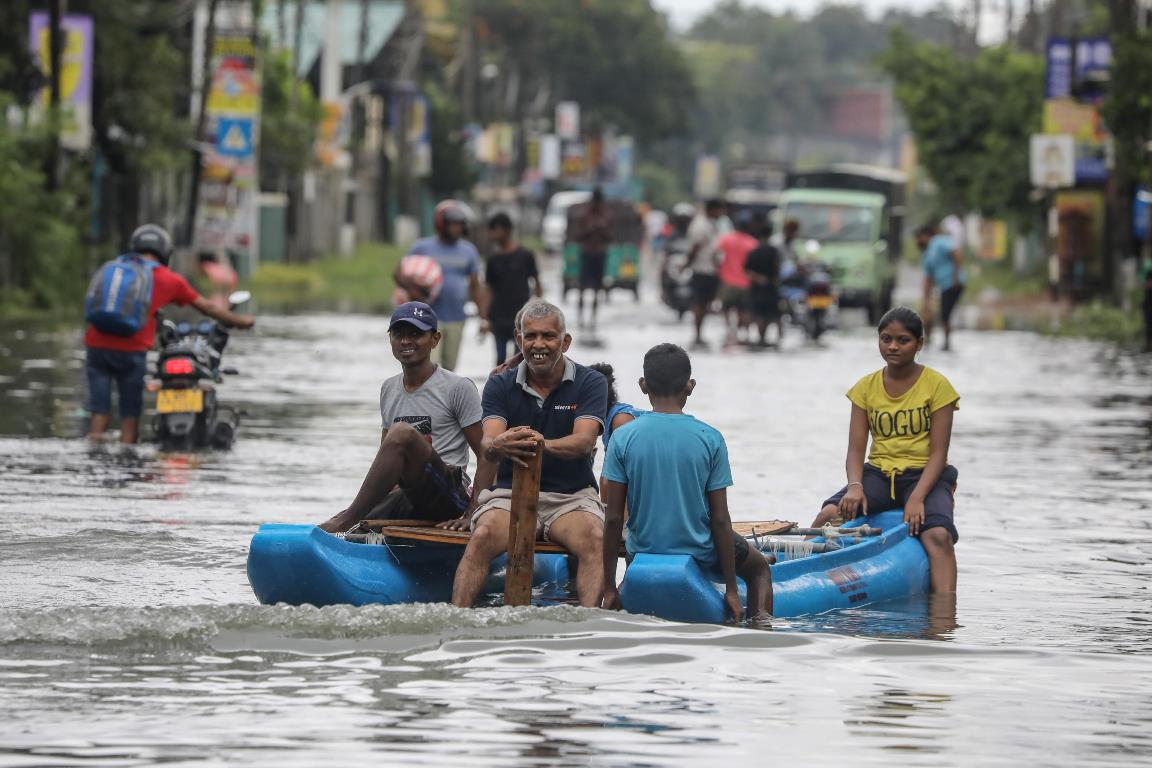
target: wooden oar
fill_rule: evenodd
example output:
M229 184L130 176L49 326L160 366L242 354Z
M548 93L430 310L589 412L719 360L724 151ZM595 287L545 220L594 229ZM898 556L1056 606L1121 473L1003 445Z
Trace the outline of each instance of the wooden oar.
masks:
M539 442L533 455L527 462L527 466L514 465L509 530L508 561L505 579L505 592L504 605L509 606L530 606L532 586L543 450L543 442Z

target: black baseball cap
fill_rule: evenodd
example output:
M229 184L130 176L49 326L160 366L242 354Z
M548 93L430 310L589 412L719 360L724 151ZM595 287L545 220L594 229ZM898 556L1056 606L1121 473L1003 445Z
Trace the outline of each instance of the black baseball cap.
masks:
M397 307L392 314L389 326L389 331L398 323L408 323L423 331L438 331L438 319L432 308L424 302L410 301Z

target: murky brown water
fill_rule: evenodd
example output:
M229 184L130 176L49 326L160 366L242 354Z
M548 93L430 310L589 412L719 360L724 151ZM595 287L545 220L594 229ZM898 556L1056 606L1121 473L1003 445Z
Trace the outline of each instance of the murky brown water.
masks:
M1118 355L1090 343L1016 334L959 334L956 353L924 358L949 376L962 395L951 459L960 469L960 595L956 606L915 601L772 623L771 631L683 625L575 608L458 610L445 606L286 608L256 606L243 573L247 542L260 521L319 521L352 496L378 440L378 382L398 369L386 350L384 318L361 316L262 317L257 333L235 335L227 357L243 374L227 382L222 397L248 411L234 452L190 457L86 446L80 435L80 354L76 331L0 330L0 766L119 765L513 764L714 765L735 758L796 759L810 765L1132 765L1152 759L1152 626L1149 615L1152 568L1152 401L1148 360ZM734 517L807 520L842 476L848 385L880 364L870 333L862 329L832 335L823 349L793 344L781 353L714 352L694 356L699 387L689 409L726 433L735 469ZM660 310L619 297L605 312L602 350L574 344L573 358L617 364L622 397L636 401L641 352L654 343L689 337ZM470 344L461 368L479 380L490 366L488 345Z

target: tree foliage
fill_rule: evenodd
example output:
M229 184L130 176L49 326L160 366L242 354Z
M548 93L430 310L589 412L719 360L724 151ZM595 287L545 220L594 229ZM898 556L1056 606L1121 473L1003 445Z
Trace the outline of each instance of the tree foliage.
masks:
M827 122L834 97L847 86L873 84L885 78L876 61L887 47L890 29L907 28L916 38L947 44L966 39L968 33L940 9L918 14L892 10L874 21L857 5L826 5L809 18L802 18L790 12L779 14L735 0L724 0L699 19L689 31L683 44L700 96L696 112L695 131L702 144L716 151L737 142L753 145L765 136L802 135L820 131Z
M679 49L673 43L665 19L645 0L587 0L553 3L512 0L477 0L476 9L482 41L490 58L509 71L501 73L501 83L505 85L503 104L512 103L510 118L550 115L549 108L559 100L575 100L581 104L584 122L594 130L611 125L644 141L683 134L693 96L691 76Z
M292 53L286 50L270 51L264 58L259 160L261 184L267 188L284 190L288 185L288 180L299 177L307 168L311 160L318 127L323 117L323 107L313 94L308 84L297 80L292 71ZM296 91L296 104L293 108L292 90Z
M937 185L942 202L949 207L977 211L992 216L1025 218L1030 210L1029 136L1042 128L1043 64L1039 57L1005 48L988 48L971 57L961 56L942 46L915 42L897 29L892 35L890 48L881 59L884 68L896 82L895 93L916 138L920 161Z
M1116 171L1123 182L1141 181L1146 184L1152 183L1152 168L1149 164L1148 142L1152 139L1152 33L1128 30L1115 38L1110 93L1103 106L1104 117L1114 137L1116 152Z
M0 107L18 106L21 119L0 122L0 286L9 304L16 302L46 308L76 304L92 266L82 238L88 227L91 154L68 153L58 190L47 191L45 173L49 150L47 125L31 125L29 113L23 111L48 81L30 54L27 41L29 13L47 8L45 3L13 0L0 4ZM142 0L71 0L68 12L91 14L95 29L92 114L94 147L105 160L114 182L105 189L128 190L128 199L120 208L129 209L142 179L153 173L169 171L186 155L190 133L187 118L187 55L178 43L184 18L169 4ZM109 233L115 244L118 232Z

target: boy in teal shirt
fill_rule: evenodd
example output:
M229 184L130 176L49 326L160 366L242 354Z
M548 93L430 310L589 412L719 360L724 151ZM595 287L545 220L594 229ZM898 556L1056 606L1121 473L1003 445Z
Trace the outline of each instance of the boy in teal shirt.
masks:
M733 484L725 441L718 431L682 411L695 385L687 352L673 344L661 344L649 350L644 359L644 376L638 384L651 402L652 412L621 427L610 441L603 469L602 496L607 506L604 539L605 592L602 604L605 609L622 607L616 580L617 555L627 503L629 534L626 543L629 557L638 553L689 554L709 573L719 569L725 583L725 600L735 620L741 620L744 612L737 590L736 574L746 581L749 617L771 613L771 575L764 557L750 548L746 540L732 531L725 490Z

